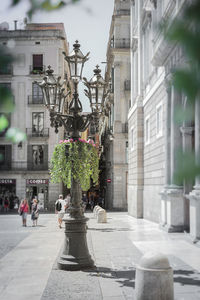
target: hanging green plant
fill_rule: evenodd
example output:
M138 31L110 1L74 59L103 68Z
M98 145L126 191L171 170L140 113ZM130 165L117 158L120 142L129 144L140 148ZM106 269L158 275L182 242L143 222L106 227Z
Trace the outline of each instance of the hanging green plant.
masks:
M62 140L56 145L51 159L50 168L51 181L54 183L58 183L62 181L67 187L67 188L71 188L71 183L72 175L75 180L79 182L83 191L86 191L90 188L91 178L96 185L98 181L99 171L99 159L97 150L96 146L92 140L86 141L82 139L74 140L70 139L68 140Z

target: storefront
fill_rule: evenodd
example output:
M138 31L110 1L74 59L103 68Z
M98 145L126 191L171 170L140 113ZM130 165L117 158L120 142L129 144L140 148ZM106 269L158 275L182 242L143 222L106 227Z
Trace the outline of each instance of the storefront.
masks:
M9 204L8 205L9 208L12 209L14 208L14 202L16 195L16 179L2 179L1 177L0 182L0 196L4 203L5 199L7 200Z
M49 180L47 179L27 179L26 182L26 196L28 200L30 207L31 205L32 199L35 198L38 200L38 205L40 210L48 210L49 208L48 194L49 186Z

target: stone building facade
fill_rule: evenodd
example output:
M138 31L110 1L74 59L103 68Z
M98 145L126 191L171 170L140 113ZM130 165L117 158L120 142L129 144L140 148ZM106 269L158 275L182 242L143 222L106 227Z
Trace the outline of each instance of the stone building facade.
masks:
M108 126L109 136L106 131L104 142L104 151L106 166L106 170L104 174L106 190L105 195L106 208L119 209L127 210L127 204L128 162L127 160L128 140L128 125L127 120L130 97L130 4L129 0L122 1L120 0L115 0L114 5L114 10L111 23L107 51L107 59L106 80L111 79L110 109L108 119Z
M186 64L182 50L178 45L167 43L162 34L158 29L158 24L167 18L172 20L180 15L186 4L185 0L168 0L160 1L140 0L131 1L131 106L128 116L129 140L129 165L128 170L129 174L128 189L128 210L131 215L138 218L145 218L160 223L163 228L170 232L182 231L190 228L190 234L195 238L200 238L200 227L199 216L200 212L199 183L198 178L194 184L183 183L180 187L174 184L174 172L177 167L177 150L182 152L195 147L196 155L199 155L199 102L196 103L195 114L195 124L178 124L174 120L176 106L187 105L187 100L184 95L176 91L170 82L173 69Z
M60 129L59 134L55 134L54 129L50 127L49 113L43 104L43 98L41 90L33 81L42 81L48 64L53 68L55 75L61 75L63 79L67 73L67 68L62 51L68 52L68 45L64 28L62 23L46 23L42 24L26 24L25 30L0 30L0 44L7 48L8 53L15 54L16 60L8 70L3 70L0 73L0 84L4 86L8 86L12 91L15 103L15 110L10 117L10 126L18 128L27 134L27 140L17 144L13 144L7 141L3 135L0 138L0 152L3 158L0 163L0 194L9 197L16 195L19 199L27 197L30 202L34 196L38 198L41 209L48 210L53 208L58 195L62 190L62 184L53 184L50 182L49 169L49 163L55 145L64 134ZM12 41L14 48L9 48L9 41Z

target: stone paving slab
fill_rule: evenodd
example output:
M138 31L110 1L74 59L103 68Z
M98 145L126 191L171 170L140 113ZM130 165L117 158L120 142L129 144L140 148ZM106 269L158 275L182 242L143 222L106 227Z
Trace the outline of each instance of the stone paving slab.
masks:
M174 270L174 278L175 300L186 300L199 299L200 295L200 273L192 267L196 259L197 265L200 253L200 249L186 241L184 234L179 235L179 240L171 239L169 234L159 229L157 224L143 220L137 220L123 213L108 213L108 223L104 224L98 224L95 219L90 213L90 219L88 223L88 246L95 262L97 268L93 270L73 272L57 270L56 262L41 300L54 299L60 300L62 299L115 300L124 300L135 299L135 269L140 259L145 252L151 250L161 251L165 248L166 253ZM176 256L179 246L182 253L182 258L186 259L191 265L188 264L183 260ZM52 286L55 281L59 282L58 293ZM185 254L190 249L189 257ZM194 253L195 257L191 259Z
M55 216L52 216L50 220L45 226L34 228L29 227L23 228L23 231L29 236L21 240L21 242L16 244L16 247L14 248L0 259L0 300L40 300L45 287L54 262L60 250L63 233L56 228ZM21 229L17 232L20 233Z
M126 300L135 299L135 271L138 263L143 254L149 251L159 251L166 254L174 271L174 280L175 300L200 300L200 248L192 243L186 234L168 234L160 229L157 224L141 219L135 219L129 216L125 213L108 213L108 222L104 224L98 224L92 213L86 213L90 219L88 223L88 232L87 237L89 250L96 264L96 268L90 269L83 271L62 271L57 269L57 260L60 256L62 251L61 247L64 241L64 228L60 229L57 226L56 215L51 215L41 218L41 222L43 219L43 226L36 228L13 228L14 235L18 234L21 238L21 242L18 237L15 243L10 243L11 247L10 251L0 256L0 299L3 300L62 300ZM11 236L12 230L9 226L8 231L8 236ZM5 237L4 232L0 231L0 237Z

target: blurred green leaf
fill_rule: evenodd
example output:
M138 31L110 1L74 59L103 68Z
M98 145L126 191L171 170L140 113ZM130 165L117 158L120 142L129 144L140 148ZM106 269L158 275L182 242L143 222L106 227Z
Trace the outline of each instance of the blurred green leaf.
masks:
M17 5L20 1L21 0L12 0L12 4L10 5L14 6Z
M176 90L185 95L187 100L185 107L183 103L175 110L175 122L180 126L185 122L188 124L194 124L194 111L195 113L194 105L195 101L200 101L200 0L194 0L184 7L182 14L174 20L170 27L168 22L166 22L161 25L162 31L166 39L177 45L175 46L181 47L185 63L185 67L180 70L175 70L173 75L172 82ZM176 184L182 184L185 179L188 182L193 183L196 176L200 176L200 165L196 162L194 150L187 153L176 152L178 164L176 170L175 177Z
M191 57L189 58L193 60L195 59L200 60L200 54L199 50L200 40L199 30L198 29L191 26L186 22L182 21L178 20L180 21L175 21L173 25L169 28L166 34L166 38L169 40L177 42L184 47L184 51Z
M173 83L176 89L180 91L183 91L186 96L187 96L189 100L194 101L199 91L199 86L195 75L196 74L191 71L182 69L184 70L176 70L173 75Z
M15 107L15 106L12 93L11 92L7 87L0 87L0 112L7 113L13 112Z
M53 4L52 5L51 0L46 0L41 4L41 8L45 10L50 11L54 10L59 9L66 5L66 3L62 1L58 1L58 3L57 4Z
M6 133L6 138L13 142L14 143L18 143L22 141L26 140L26 134L18 129L16 128L9 128L7 132Z
M0 66L1 70L6 68L9 64L13 63L15 60L14 56L8 54L8 49L4 46L1 45L0 48Z
M190 4L184 12L183 18L193 22L193 23L196 22L200 24L200 1L194 1L193 3L191 2Z
M61 8L65 6L65 5L74 4L81 1L82 0L64 0L66 1L58 0L57 3L58 4L52 4L52 0L45 0L41 1L37 0L29 0L31 5L29 10L28 10L27 14L30 19L32 19L33 14L34 14L38 11L42 10L49 11L53 11Z
M175 108L175 122L181 126L183 122L188 122L194 119L194 107L191 103L188 107L184 108L183 106L179 106Z
M180 153L180 151L177 155L177 159L178 165L176 171L174 175L175 183L179 185L181 185L185 179L188 182L192 182L196 176L200 174L200 166L196 164L195 158L195 154L194 152Z
M0 132L4 130L8 127L9 123L6 117L4 116L6 115L1 115L0 118Z

